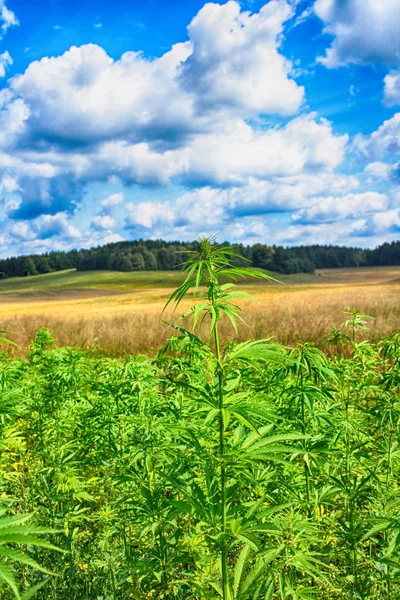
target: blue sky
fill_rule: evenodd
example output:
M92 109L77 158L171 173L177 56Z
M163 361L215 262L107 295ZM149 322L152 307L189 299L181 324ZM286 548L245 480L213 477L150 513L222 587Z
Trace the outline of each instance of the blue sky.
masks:
M351 244L369 247L400 238L400 38L398 31L400 8L399 0L283 0L205 3L198 1L146 0L85 1L65 0L0 0L0 256L97 245L113 241L138 238L193 239L198 235L218 232L221 239L246 243L306 244L315 243Z

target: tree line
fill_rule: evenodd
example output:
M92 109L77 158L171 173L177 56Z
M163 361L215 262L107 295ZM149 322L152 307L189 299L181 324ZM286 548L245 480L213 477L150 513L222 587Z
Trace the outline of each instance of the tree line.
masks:
M41 254L12 257L0 260L0 278L8 277L34 275L69 269L76 269L80 271L102 270L125 271L156 270L178 270L187 258L187 251L199 251L199 242L187 242L155 240L145 240L141 240L112 243L93 248L67 251L57 251ZM315 245L288 247L261 244L247 245L235 245L236 251L256 267L286 274L305 272L311 273L320 268L339 268L386 265L400 265L400 241L385 243L373 249L327 245ZM246 261L237 259L238 266ZM227 241L222 245L230 245Z

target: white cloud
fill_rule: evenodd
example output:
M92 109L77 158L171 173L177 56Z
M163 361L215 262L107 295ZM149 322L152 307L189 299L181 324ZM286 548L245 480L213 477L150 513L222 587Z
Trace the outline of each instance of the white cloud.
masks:
M276 238L276 243L288 245L311 244L339 244L354 243L354 239L358 238L362 239L364 235L363 231L365 226L365 220L359 220L355 222L343 222L340 227L335 223L312 224L304 225L293 225L277 233Z
M23 202L32 204L37 199L37 212L31 211L33 217L42 212L59 212L75 205L83 195L84 186L93 181L105 181L111 177L117 177L125 184L157 185L166 186L174 179L180 178L183 182L218 185L247 185L250 180L259 180L268 183L276 202L283 203L277 199L278 187L283 198L289 199L297 194L310 195L300 181L302 175L307 176L307 185L311 185L315 193L324 188L326 179L341 192L343 187L354 188L358 183L355 178L340 175L332 176L334 169L343 161L348 135L334 135L330 123L313 113L292 119L285 126L256 131L242 120L236 119L224 124L224 128L214 133L200 133L182 146L166 150L161 146L153 146L146 142L134 144L119 139L98 144L84 152L63 152L61 148L44 151L20 149L18 156L4 153L0 155L0 163L17 182L21 189ZM123 200L121 196L112 197L100 203L105 213L112 210L111 202ZM23 131L29 114L22 111L21 126ZM60 192L65 194L65 202L59 206ZM41 183L31 180L37 178L45 178ZM63 180L61 187L56 183Z
M7 7L4 0L0 0L0 14L1 28L4 35L7 30L12 26L19 26L19 21L15 14L9 9Z
M116 233L111 233L102 237L100 241L96 240L97 244L101 243L104 244L114 243L122 241L124 241L124 239L120 234ZM93 245L92 242L89 246L89 247Z
M375 214L364 220L360 231L360 235L368 238L373 237L376 239L377 235L383 241L388 241L391 239L397 239L400 232L400 208L393 208L393 209Z
M392 170L392 165L379 161L375 161L368 164L364 169L364 173L370 178L381 180L386 180L390 177Z
M358 135L355 140L355 143L359 150L365 154L371 161L380 161L388 155L395 156L400 153L400 112L397 113L391 118L387 120L375 131L371 135L367 136Z
M67 213L59 213L52 215L43 215L36 221L36 225L39 237L42 239L50 238L54 236L60 237L61 239L74 240L80 239L82 236L81 232L75 227L69 224L68 215Z
M119 205L123 204L124 200L125 200L125 196L123 193L119 192L120 193L116 193L110 194L106 199L102 200L100 204L104 211L108 213L113 211L115 207L119 206Z
M200 230L204 233L211 233L221 228L229 233L237 235L242 221L255 224L262 216L274 213L287 212L309 206L313 206L316 202L315 195L336 191L338 194L358 186L358 181L352 177L337 177L332 174L323 174L322 176L312 175L303 175L280 178L274 183L252 179L245 185L226 188L206 186L185 193L173 202L157 203L146 202L127 205L126 225L131 228L142 230L144 235L151 231L156 236L167 237L170 231L178 232L186 238L196 237ZM250 237L250 229L245 235Z
M262 220L258 218L244 218L239 221L236 221L230 225L226 226L221 233L221 237L236 242L245 244L266 243L270 243L272 234L270 226Z
M35 230L34 230L28 222L19 222L12 225L10 229L10 235L14 240L23 241L23 242L36 239L37 234Z
M19 221L11 226L10 233L12 239L22 242L33 242L40 241L56 237L64 241L71 241L81 239L82 235L79 230L68 222L68 215L65 213L58 213L54 215L43 215L32 221Z
M20 207L10 214L15 218L34 218L39 215L73 211L82 199L87 184L116 177L124 184L167 185L178 177L181 182L220 185L246 185L252 180L260 180L276 194L277 185L270 178L331 172L342 160L348 136L335 136L329 123L313 114L296 118L284 126L258 131L246 123L245 119L264 113L292 114L299 110L305 92L291 77L292 66L279 52L284 24L293 14L293 4L284 0L273 0L253 14L241 10L238 2L231 1L223 5L209 3L202 8L189 26L189 41L175 46L158 59L146 59L140 52L128 52L115 61L99 46L92 44L72 48L59 57L46 57L30 64L25 73L12 78L9 89L0 93L0 156L0 164L20 189ZM103 200L101 217L112 212L112 205ZM149 223L146 207L137 218L144 223ZM282 201L278 198L269 200L271 205L282 206ZM297 187L287 181L287 194Z
M261 113L293 114L298 110L305 92L290 77L291 65L278 51L283 23L293 12L287 0L273 0L253 15L240 11L239 3L231 1L224 5L209 3L202 8L189 26L190 41L177 44L160 58L146 59L140 52L127 52L115 61L100 47L94 44L71 48L61 56L43 58L30 64L24 74L16 76L11 80L11 89L27 106L30 114L29 125L32 133L52 143L82 145L121 138L132 143L161 141L166 146L171 147L184 138L193 134L217 129L221 123L235 117L256 116Z
M205 181L217 184L237 184L249 177L267 179L273 176L295 175L304 172L330 171L340 164L343 158L345 146L348 139L348 135L334 136L330 123L324 119L316 119L315 113L291 120L285 127L256 132L243 121L232 122L229 131L201 136L193 141L190 150L190 162L187 172L187 177L192 180Z
M125 182L158 185L167 185L173 176L180 174L186 169L187 153L185 149L170 150L158 152L151 149L148 143L129 144L123 141L112 141L102 145L93 157L94 169L100 166L101 172L118 176Z
M400 232L400 208L396 208L391 210L374 215L371 221L370 225L374 230L374 232L379 231L393 231Z
M109 230L114 228L116 224L116 222L113 218L108 215L98 215L93 219L92 223L92 227L97 230Z
M400 13L400 4L398 0L316 0L314 7L315 12L325 25L324 31L334 36L334 40L320 61L329 68L333 68L351 63L363 64L380 62L392 66L399 64L400 58L400 37L399 33Z
M29 109L21 99L10 99L9 91L5 89L0 91L0 148L12 148L21 138L25 133L28 119L30 115Z
M20 190L20 188L15 178L11 177L7 175L4 175L1 182L1 188L0 188L12 193Z
M265 113L292 114L298 111L304 96L304 89L290 79L292 65L278 51L283 25L293 14L293 6L284 0L277 0L266 4L257 13L241 12L239 2L230 1L222 5L211 3L206 4L192 21L188 29L193 52L181 66L181 81L184 88L192 93L195 89L197 108L202 111L217 107L231 107L243 115L243 111L256 114Z
M93 44L78 47L73 47L61 56L43 59L31 63L23 75L15 76L11 81L11 88L29 106L33 116L29 124L37 134L61 143L71 141L84 145L104 139L113 139L123 135L138 139L147 129L159 136L179 129L192 117L190 100L180 90L175 78L178 66L190 53L189 44L178 44L161 58L150 61L143 58L140 53L127 52L117 61L113 61L102 48Z
M292 216L292 221L304 224L313 224L321 222L329 223L340 220L359 218L371 212L383 211L387 209L389 205L389 200L387 195L374 192L365 192L357 194L350 194L340 197L335 197L331 196L323 198L314 198L313 203L310 207L300 210Z
M34 254L47 252L56 250L67 251L78 246L80 248L89 248L105 244L123 241L124 239L120 234L101 231L94 231L88 232L86 231L81 233L81 238L70 238L72 237L63 238L56 235L42 239L38 237L24 241L18 246L18 252L24 254Z
M392 106L400 104L400 70L390 72L384 79L384 95L385 105Z
M6 72L7 68L13 64L13 61L11 56L8 51L6 51L1 54L0 55L0 78L5 77Z
M168 224L173 224L175 216L171 211L169 205L165 203L143 202L136 205L131 203L127 205L127 212L126 223L128 227L140 226L149 229L159 225L165 226Z

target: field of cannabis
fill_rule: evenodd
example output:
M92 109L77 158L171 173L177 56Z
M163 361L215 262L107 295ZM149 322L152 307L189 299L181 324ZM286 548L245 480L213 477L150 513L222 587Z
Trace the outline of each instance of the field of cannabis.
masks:
M342 327L331 330L329 355L307 342L288 347L268 339L223 344L220 331L228 324L235 330L242 318L247 319L235 302L251 300L243 289L234 285L240 278L268 279L266 274L232 265L236 252L202 240L200 252L188 257L182 281L170 297L168 306L184 306L184 316L170 325L171 336L153 359L134 354L122 358L98 357L73 348L56 348L50 331L40 328L25 359L3 353L0 362L0 426L1 430L0 499L0 597L6 599L95 600L138 599L193 600L281 600L398 599L400 595L399 439L400 417L400 333L368 342L369 319L356 311L346 314Z

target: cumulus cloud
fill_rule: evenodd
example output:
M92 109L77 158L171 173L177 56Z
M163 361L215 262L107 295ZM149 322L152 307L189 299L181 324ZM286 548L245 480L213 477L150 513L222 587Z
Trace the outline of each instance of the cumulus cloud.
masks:
M25 73L14 77L10 84L12 91L27 105L30 115L29 124L32 140L39 138L50 144L69 144L82 146L101 141L122 138L129 142L156 141L171 145L194 133L216 127L222 113L229 119L233 111L243 117L261 113L294 114L303 100L304 90L290 78L291 65L279 52L279 36L284 22L291 14L290 5L284 0L277 0L269 3L254 15L241 11L238 3L231 1L224 5L206 4L189 25L189 41L177 44L162 56L151 61L138 52L127 52L118 60L112 60L100 46L92 44L72 48L59 57L47 57L30 64Z
M249 177L264 179L274 176L293 175L303 172L331 171L341 163L348 138L347 135L337 136L333 134L331 124L324 119L317 119L315 113L291 120L284 128L276 128L265 131L255 131L243 121L233 122L227 132L199 136L190 146L190 157L186 175L189 180L210 182L216 184L237 184Z
M235 119L226 124L225 128L214 133L199 133L185 146L168 150L152 149L148 143L130 144L124 141L107 142L98 146L93 152L81 156L81 161L76 154L75 162L66 168L72 168L76 176L80 175L88 179L96 179L113 175L119 177L124 183L138 183L144 185L167 185L173 178L182 177L186 183L195 183L221 185L244 183L250 178L268 179L273 176L293 175L303 172L329 172L339 165L343 158L348 136L334 134L330 123L324 119L318 119L314 113L293 119L285 126L265 131L255 131L242 120Z
M5 77L6 72L7 68L13 64L13 61L11 56L8 51L6 51L0 54L0 78Z
M4 35L7 30L12 26L19 26L19 21L15 14L9 9L7 7L4 0L0 0L0 18L2 34Z
M354 222L344 222L339 229L336 223L329 223L302 225L292 225L280 232L276 236L276 243L287 245L314 244L343 244L351 240L353 244L355 239L363 237L363 230L366 222L362 219Z
M400 113L396 113L393 117L387 120L376 130L369 136L358 135L355 140L356 147L372 161L380 161L387 156L396 157L400 152Z
M392 106L400 104L400 70L392 71L385 77L384 82L384 98L386 106Z
M109 230L114 228L116 224L116 222L111 216L107 215L99 215L94 218L92 222L92 226L94 229L102 231L103 230Z
M38 221L37 225L38 235L41 239L45 239L57 236L65 240L79 240L82 236L78 228L71 225L68 220L68 213L58 213L53 215L42 215Z
M14 77L10 84L11 89L29 108L31 116L29 123L32 137L38 137L50 143L83 146L103 140L115 139L122 136L135 140L141 139L146 136L159 138L170 135L176 138L185 126L190 130L191 108L190 98L181 92L176 80L177 68L190 52L189 44L179 44L160 58L150 61L137 52L127 52L117 61L112 60L101 47L93 44L73 48L58 57L44 58L30 64L25 73Z
M11 238L15 240L20 241L26 242L27 241L36 239L37 233L28 222L20 222L12 225L10 229Z
M391 236L398 236L400 229L400 208L393 208L393 209L375 214L362 221L362 227L360 228L359 235L366 238L380 236L387 241Z
M239 224L242 220L256 222L252 217L259 217L276 213L283 213L314 205L319 195L334 191L344 193L358 186L357 178L349 176L339 177L328 173L320 176L311 174L279 178L275 182L252 179L245 185L226 187L205 186L184 193L173 202L158 203L144 202L137 204L127 204L126 226L140 234L147 235L151 231L156 231L155 235L165 236L168 230L178 231L186 237L196 236L196 230L200 227L203 232L210 233L221 227L230 232L234 226L237 234L240 229Z
M27 254L34 254L48 252L56 250L65 251L78 247L81 248L89 248L105 244L123 241L124 239L120 234L107 231L96 231L93 230L80 232L81 237L61 237L59 233L50 237L41 238L36 230L35 239L29 239L22 241L18 246L18 253ZM32 227L32 222L29 226Z
M4 175L1 181L0 188L2 190L4 190L8 192L13 192L20 191L20 188L15 178L11 177L7 175Z
M200 133L184 146L166 150L152 146L146 142L134 144L121 140L100 143L85 152L66 152L54 149L43 151L36 149L19 151L18 156L0 152L0 165L4 164L10 177L15 177L20 189L21 207L11 215L15 218L33 218L39 214L71 210L81 202L86 185L95 181L106 181L111 177L118 177L125 185L133 184L165 186L177 178L187 184L224 186L229 185L245 185L252 179L269 182L274 179L305 174L309 177L319 174L321 181L343 161L348 135L335 135L329 122L312 113L293 119L283 126L264 131L256 131L241 119L235 119L226 124L223 130L212 133ZM350 180L338 174L336 184L331 177L331 185L339 185ZM285 180L286 189L293 191L293 185ZM103 209L109 212L111 208L106 200Z
M187 156L188 152L186 148L182 148L174 150L158 151L152 150L148 143L130 144L124 141L113 141L102 144L92 157L94 162L94 169L100 168L101 172L120 177L125 183L138 183L144 185L167 185L173 177L180 174L186 170Z
M101 206L104 212L110 212L114 210L115 208L123 203L125 199L125 195L121 192L117 193L114 193L109 195L109 196L100 202Z
M169 224L174 225L176 221L176 214L171 209L170 205L166 203L148 202L142 202L138 204L129 203L126 208L127 210L126 223L127 227L135 227L137 226L150 229L160 225L164 227Z
M366 192L358 194L350 194L340 197L335 197L331 196L323 198L314 198L312 206L300 210L292 216L292 221L303 224L328 223L340 220L358 218L362 217L366 214L372 212L383 211L388 208L389 202L387 195L375 192Z
M334 36L333 42L326 52L319 60L328 68L334 68L352 63L363 64L380 62L392 67L400 63L400 38L399 34L400 12L400 3L396 0L316 0L314 10L317 15L325 24L325 32Z
M284 23L293 15L293 6L284 0L275 0L264 5L258 13L241 12L239 2L230 1L223 5L209 3L204 6L190 24L188 28L192 51L187 60L182 63L180 75L182 86L190 93L195 93L196 108L201 111L222 107L230 107L238 110L241 115L244 111L250 114L273 113L290 115L296 113L304 99L304 89L296 84L291 77L291 63L278 51Z
M229 183L237 177L244 181L250 177L264 178L277 172L300 172L302 168L329 169L340 161L345 140L344 136L334 136L329 125L313 116L266 134L254 132L244 121L265 114L289 115L298 112L304 97L304 89L293 80L291 63L279 52L284 24L293 14L293 5L286 0L273 0L253 14L241 9L239 3L232 0L223 5L208 3L200 10L188 27L189 41L175 45L160 58L148 59L139 52L127 52L116 61L95 43L72 48L60 56L43 58L30 64L23 74L14 76L0 93L0 163L7 163L7 175L15 179L20 189L20 207L10 215L14 218L34 218L40 214L53 214L66 210L73 211L82 199L86 185L117 176L123 184L166 185L179 176L187 183L196 183L203 178L205 183ZM214 167L205 168L210 148L213 152ZM241 150L241 160L229 149L233 146ZM4 54L3 70L10 59ZM257 158L255 165L250 157Z
M374 232L383 230L385 231L400 232L400 208L396 208L386 212L380 213L374 216L371 222L373 226Z
M21 221L12 225L10 229L10 234L12 239L22 242L35 242L45 240L56 237L65 242L79 240L82 236L80 230L69 223L67 213L61 212L53 215L42 215L34 221Z
M370 163L365 167L364 172L369 178L381 180L385 180L389 179L393 169L392 165L379 161L375 161Z
M263 243L269 243L271 240L271 228L265 221L258 218L244 218L239 221L236 221L225 227L222 233L224 237L235 242L246 244Z
M0 149L8 150L13 149L25 134L27 125L27 121L30 115L30 111L24 102L18 98L14 99L7 88L0 91Z

